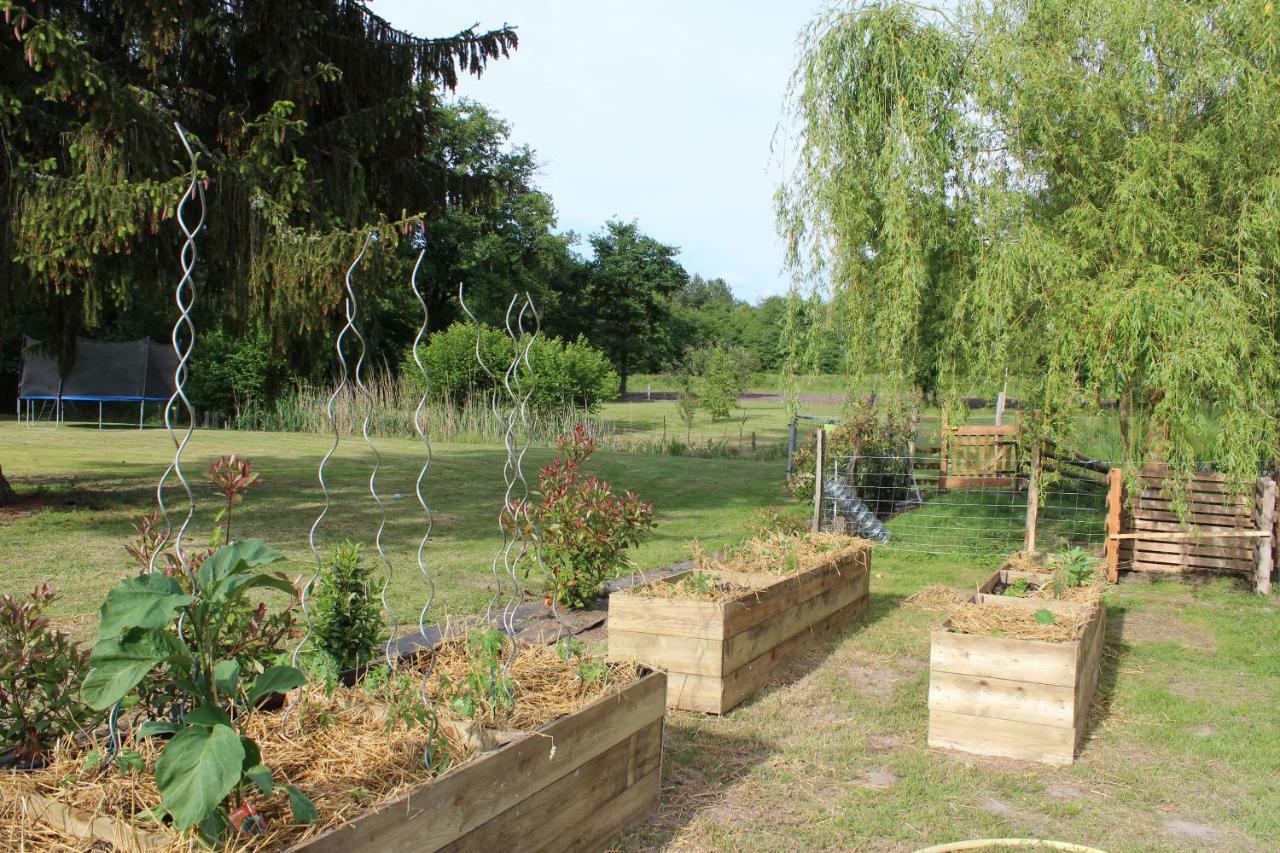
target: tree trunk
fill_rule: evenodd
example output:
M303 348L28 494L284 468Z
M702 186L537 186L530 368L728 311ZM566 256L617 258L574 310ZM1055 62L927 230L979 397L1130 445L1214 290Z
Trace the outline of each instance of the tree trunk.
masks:
M4 476L1 468L0 471L0 506L8 505L17 501L17 495Z

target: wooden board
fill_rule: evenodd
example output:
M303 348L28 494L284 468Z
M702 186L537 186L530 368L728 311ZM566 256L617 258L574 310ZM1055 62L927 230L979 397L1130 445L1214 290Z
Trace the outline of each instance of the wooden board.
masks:
M351 853L358 850L376 850L382 853L424 853L458 845L467 850L465 838L479 829L486 838L503 831L503 820L521 821L521 850L565 850L557 834L544 831L545 819L531 825L521 804L558 782L557 801L592 802L587 792L566 793L578 787L591 788L603 784L601 777L581 771L594 760L613 751L608 774L620 773L646 787L598 804L579 806L578 817L594 822L600 833L583 832L584 849L604 849L607 838L597 844L600 834L633 824L656 807L656 798L650 795L654 782L636 772L646 766L641 757L656 747L659 757L667 680L662 673L650 673L617 693L601 698L584 709L550 723L535 733L479 757L359 819L292 848L292 853Z
M1078 640L1061 643L959 634L942 629L934 631L931 638L929 704L929 742L931 746L1053 764L1071 764L1076 745L1086 729L1090 704L1098 681L1105 630L1106 608L1065 602L1033 600L977 593L973 600L995 602L1010 608L1044 608L1059 612L1084 609L1092 614Z
M712 629L684 627L680 618L661 614L665 604L684 603L629 594L610 601L608 652L610 660L636 660L668 672L667 703L670 707L722 714L748 697L777 671L816 640L859 618L868 604L870 551L839 560L831 560L807 571L789 575L731 602L698 604L722 608L714 623L723 632L719 639L706 636ZM614 619L615 606L622 618ZM655 616L646 623L641 621L648 615Z

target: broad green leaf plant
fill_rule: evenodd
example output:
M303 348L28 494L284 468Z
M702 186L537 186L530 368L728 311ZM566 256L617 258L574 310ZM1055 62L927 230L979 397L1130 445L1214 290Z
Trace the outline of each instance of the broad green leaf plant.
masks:
M247 593L272 588L296 599L297 589L286 577L262 569L282 559L282 554L251 538L220 548L193 569L189 590L176 578L159 572L127 578L109 593L101 609L98 640L91 654L82 692L84 702L98 711L137 701L139 687L148 675L160 669L172 682L180 699L170 718L145 722L136 736L169 738L155 766L156 782L161 795L161 809L180 831L197 827L201 837L213 843L228 831L228 800L239 802L250 788L270 797L280 790L290 798L296 822L311 822L316 812L308 797L289 784L277 785L270 770L264 766L257 743L240 733L239 721L253 713L265 697L304 685L307 679L293 666L274 665L257 674L243 673L234 653L234 633L252 607Z

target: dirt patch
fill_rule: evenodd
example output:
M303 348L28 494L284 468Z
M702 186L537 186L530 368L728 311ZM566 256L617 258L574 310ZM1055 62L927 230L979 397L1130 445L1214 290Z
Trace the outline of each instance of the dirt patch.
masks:
M1163 824L1165 832L1172 837L1187 841L1209 842L1222 840L1225 836L1221 831L1214 827L1178 819L1166 819Z
M869 770L864 775L864 783L867 787L875 789L885 789L891 787L897 782L899 777L895 774L889 771L881 769Z
M1204 725L1197 725L1189 728L1188 733L1196 737L1209 737L1215 734L1216 730L1212 726Z
M20 498L15 502L0 506L0 525L41 512L46 506L61 506L69 502L66 500L38 494Z
M870 735L867 739L867 746L869 751L873 753L885 753L893 751L903 746L903 742L901 738L893 735Z
M901 683L912 679L921 666L913 658L903 657L897 658L899 662L906 661L912 669L906 674L882 658L878 659L869 655L858 655L860 661L842 667L842 672L849 680L855 691L860 694L886 698L892 695L896 686Z
M1018 811L1011 805L1001 800L994 798L988 798L982 802L981 807L987 812L1004 817L1012 817L1017 815Z
M1065 782L1054 782L1047 785L1045 789L1045 796L1056 801L1069 803L1080 802L1085 798L1085 792L1076 786Z
M1171 614L1163 613L1139 612L1126 613L1119 627L1119 635L1124 642L1129 644L1162 642L1209 650L1216 648L1216 643L1212 637L1204 631L1190 626Z

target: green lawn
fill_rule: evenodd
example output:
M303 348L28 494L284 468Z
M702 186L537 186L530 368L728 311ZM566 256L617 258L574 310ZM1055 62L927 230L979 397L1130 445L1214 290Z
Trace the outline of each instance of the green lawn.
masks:
M1092 724L1075 765L1062 769L927 749L928 632L937 616L902 605L904 597L930 582L970 587L998 566L1000 561L913 556L882 549L873 557L872 604L864 622L797 665L780 681L722 718L669 711L663 800L658 817L627 839L626 850L909 850L962 839L1034 837L1069 841L1110 851L1275 850L1280 836L1280 716L1280 606L1225 579L1202 585L1171 582L1123 584L1109 594L1109 623L1102 681L1092 712Z
M20 494L42 493L45 505L37 511L0 520L0 558L4 592L22 591L48 579L63 595L57 614L74 617L93 613L108 588L134 568L124 549L137 517L154 507L154 486L173 452L164 430L107 430L68 425L59 430L30 430L10 420L0 422L0 464ZM751 511L783 501L778 462L738 461L598 452L588 466L619 489L629 489L654 503L658 528L633 555L639 568L657 567L687 557L689 541L697 538L709 547L722 545ZM287 554L289 572L311 572L307 533L323 504L315 469L331 440L319 435L198 430L184 457L184 468L197 489L198 515L194 523L197 545L207 537L216 508L213 491L202 475L216 456L234 451L251 459L264 480L235 511L235 536L259 537ZM426 560L437 581L436 615L482 610L489 592L491 560L501 541L496 517L503 500L505 452L498 447L438 444L426 487L435 522ZM394 570L391 601L400 621L416 620L427 589L414 559L424 520L413 490L424 452L415 440L378 438L375 443L385 459L377 486L386 497L400 492L401 500L388 499L388 526L383 538ZM319 534L322 546L347 538L366 543L370 554L380 514L367 490L371 459L361 439L345 439L326 472L333 504ZM534 449L526 459L526 477L535 484L538 468L550 461L550 451ZM177 485L165 494L177 518L186 512Z
M658 815L623 841L628 850L911 850L942 841L981 837L1052 837L1110 850L1274 850L1280 833L1280 606L1225 579L1206 583L1126 583L1110 592L1107 652L1089 733L1075 766L1060 769L932 751L926 747L928 634L937 617L902 604L909 594L934 581L970 588L999 565L999 556L968 551L944 558L904 553L890 547L875 552L870 610L861 624L811 654L750 701L721 718L678 712L668 715L663 803ZM92 609L117 578L133 571L123 551L133 517L146 509L169 452L163 431L29 430L0 422L0 463L24 494L42 490L47 506L34 514L0 518L0 560L6 593L50 579L64 594L60 614L84 636L93 630ZM711 546L724 542L752 509L781 501L778 463L601 453L595 468L618 487L632 488L655 502L660 527L636 556L640 566L655 567L681 557L694 536ZM438 446L429 484L438 524L429 559L440 583L439 613L482 608L489 563L498 540L495 515L502 491L500 450L476 445ZM320 504L313 468L328 444L322 436L200 431L189 451L189 470L198 475L215 455L235 450L253 459L266 481L236 520L242 534L259 536L285 550L295 571L308 571L306 531ZM415 616L424 588L411 558L421 526L411 490L421 451L408 440L378 440L387 462L384 490L405 496L392 504L388 538L396 575L392 600L402 622ZM349 536L369 541L378 517L366 493L367 461L360 441L345 441L330 480L335 500L323 541ZM204 484L197 530L206 531L213 504ZM549 456L541 451L531 456L530 476Z
M740 401L739 407L728 420L714 422L705 411L698 411L691 429L686 429L678 414L675 401L619 402L606 404L601 407L598 418L604 430L625 440L639 442L651 437L661 446L663 436L698 446L710 441L720 443L741 453L751 453L754 433L757 453L762 454L770 447L785 448L790 417L782 401L748 400ZM824 404L806 404L801 407L804 414L838 416L843 408L839 403Z

